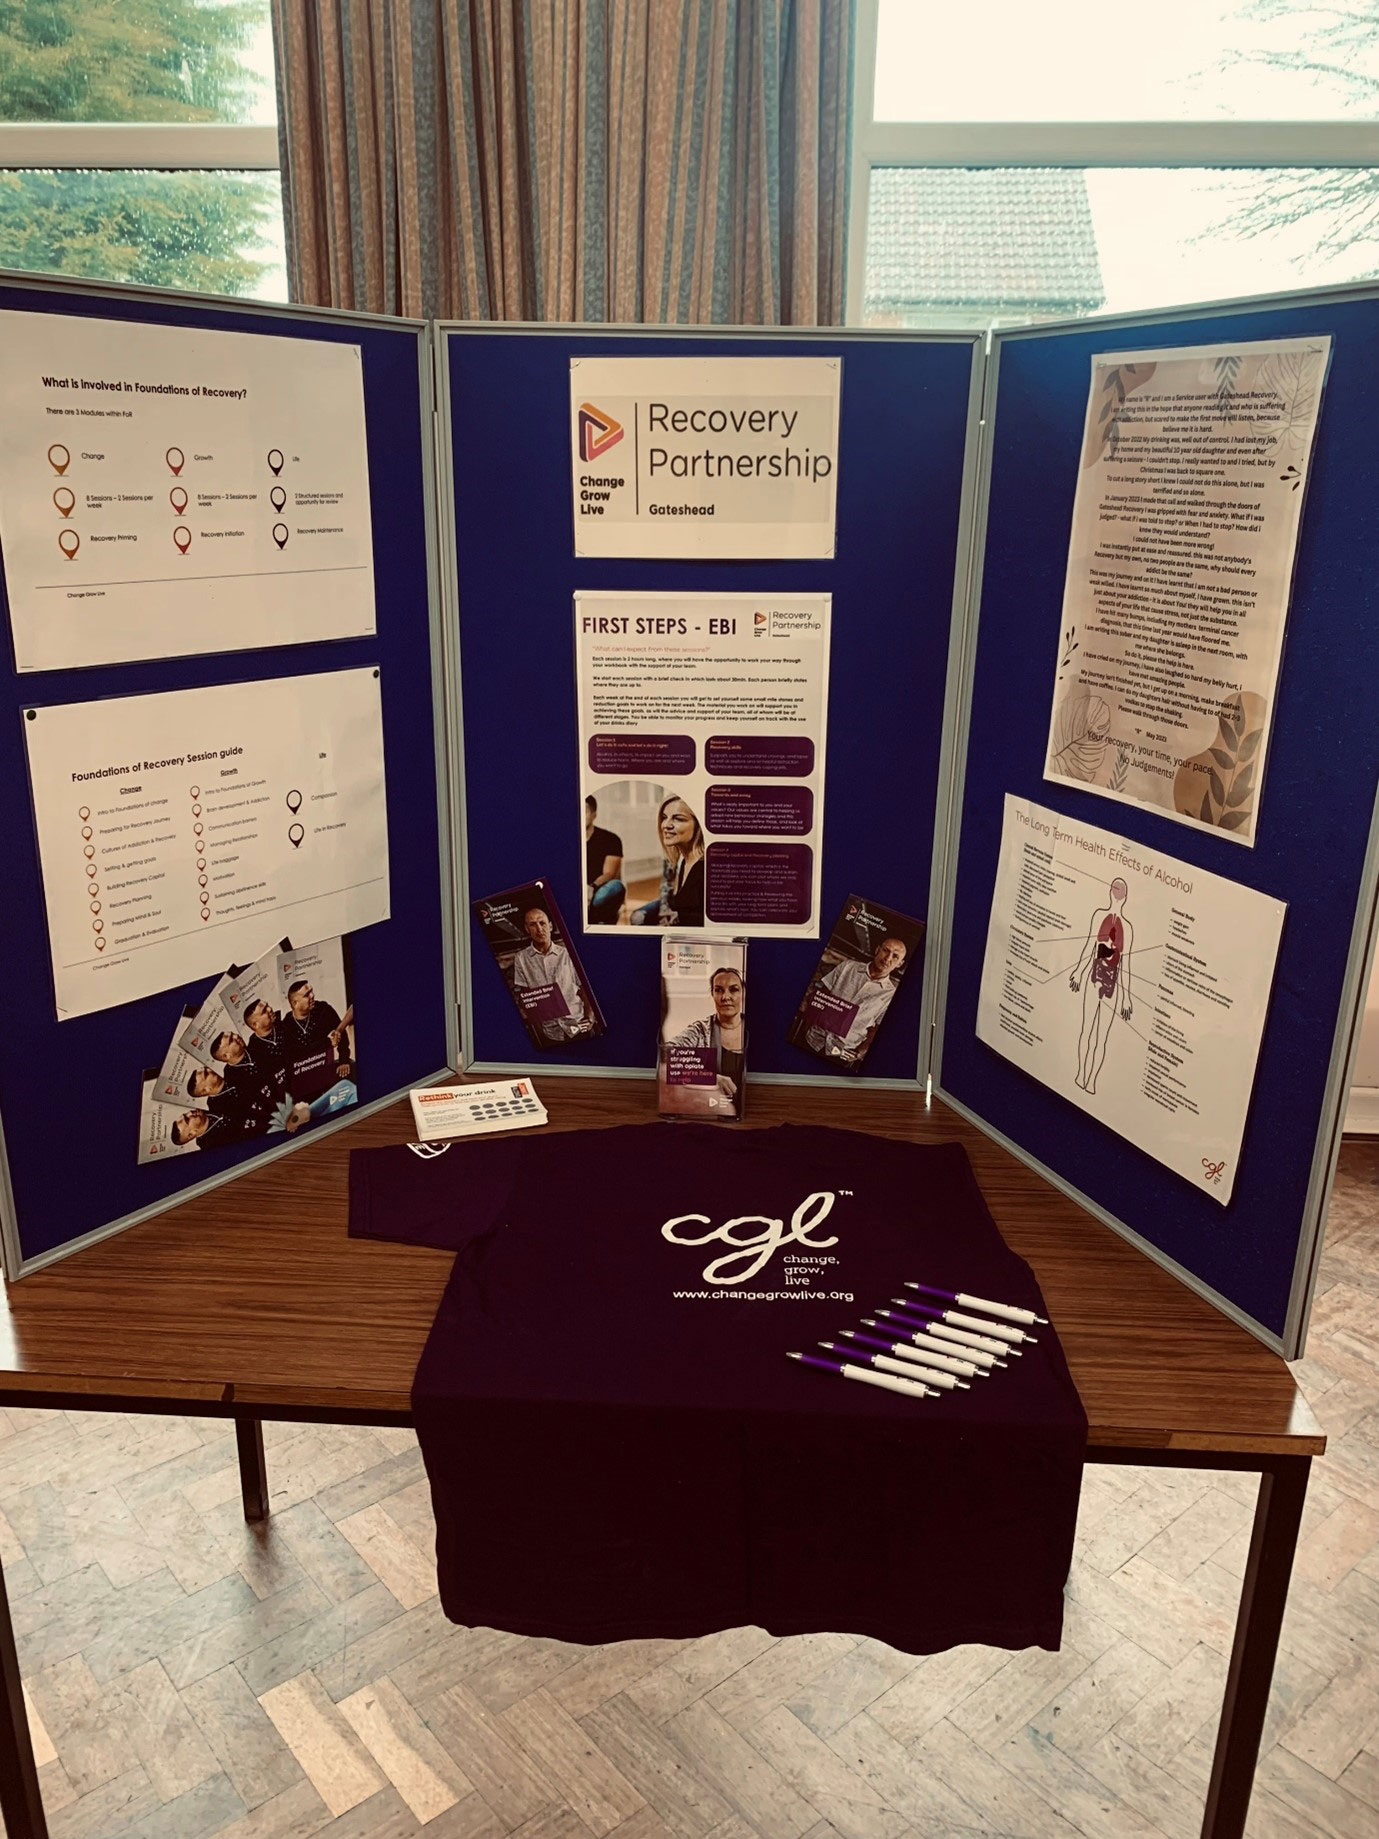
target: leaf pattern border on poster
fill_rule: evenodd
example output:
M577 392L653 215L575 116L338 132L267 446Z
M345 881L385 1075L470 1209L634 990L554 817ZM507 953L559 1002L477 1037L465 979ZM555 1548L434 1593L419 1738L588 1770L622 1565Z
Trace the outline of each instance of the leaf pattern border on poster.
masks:
M1265 730L1262 714L1256 726L1249 726L1249 714L1238 696L1223 703L1218 719L1218 735L1205 756L1209 762L1206 787L1198 811L1189 813L1207 824L1230 831L1243 829L1253 817L1260 745Z
M1280 452L1298 458L1305 453L1314 424L1323 370L1320 352L1314 348L1274 352L1261 366L1258 388L1272 390L1284 404L1284 412L1274 425L1278 431ZM1301 484L1301 474L1290 467L1281 477L1295 489Z
M1120 416L1129 395L1149 381L1157 368L1157 362L1096 366L1096 373L1100 382L1093 409L1089 414L1082 464L1085 468L1103 457L1114 460L1120 440Z

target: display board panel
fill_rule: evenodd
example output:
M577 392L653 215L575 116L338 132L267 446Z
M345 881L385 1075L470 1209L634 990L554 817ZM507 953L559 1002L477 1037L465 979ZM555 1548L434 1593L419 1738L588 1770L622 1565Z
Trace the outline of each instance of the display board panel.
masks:
M141 1072L162 1064L179 1010L199 1004L213 980L208 977L97 1013L57 1020L23 733L25 708L368 668L380 672L392 917L349 934L344 947L359 1025L358 1100L362 1109L442 1070L452 1058L453 983L447 860L448 836L434 694L441 677L438 633L432 621L434 561L428 349L418 324L249 305L0 276L0 309L167 326L188 326L358 346L362 354L373 550L376 559L377 631L371 637L17 675L0 565L0 775L13 793L0 810L7 898L0 906L0 958L10 969L0 1053L0 1103L8 1175L7 1275L13 1277L61 1249L167 1204L298 1137L260 1137L207 1158L191 1153L140 1167ZM319 941L293 938L300 949Z
M1338 1136L1351 1017L1368 950L1373 890L1370 856L1379 762L1373 688L1379 680L1379 532L1369 458L1379 407L1379 379L1372 356L1379 329L1379 300L1359 290L1123 321L995 334L980 580L968 641L971 664L936 1075L939 1091L1291 1355L1300 1345L1310 1278ZM1103 351L1330 336L1332 355L1303 511L1265 789L1253 851L1126 803L1114 809L1114 828L1145 849L1166 852L1287 903L1276 973L1230 1206L1175 1174L985 1046L974 1031L1006 795L1027 799L1088 825L1106 825L1107 801L1042 774L1091 360Z
M462 738L464 899L471 900L545 876L571 923L582 907L585 871L575 829L582 791L577 739L573 606L575 593L832 595L828 739L819 926L825 933L846 897L853 893L923 919L929 909L953 602L964 554L964 497L982 359L981 340L970 335L599 330L438 327L442 404L455 526L451 584L458 621ZM841 362L836 555L825 560L576 559L571 476L571 358L667 357L838 358ZM601 1038L535 1059L499 974L464 933L465 1062L480 1067L653 1069L661 993L655 927L643 941L581 932L580 953L609 1027ZM748 1010L752 1073L819 1078L820 1061L785 1038L819 955L818 939L762 939L750 951ZM920 1069L921 976L908 976L865 1063L867 1079L914 1081Z

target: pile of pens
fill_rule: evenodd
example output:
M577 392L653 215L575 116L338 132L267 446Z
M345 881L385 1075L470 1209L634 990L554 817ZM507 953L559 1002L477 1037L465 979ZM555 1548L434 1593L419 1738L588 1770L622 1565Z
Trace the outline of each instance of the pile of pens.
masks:
M955 1389L969 1389L973 1378L988 1378L1038 1340L1027 1328L1048 1321L1030 1310L916 1282L906 1282L902 1287L932 1301L900 1296L862 1320L863 1330L843 1330L839 1341L820 1341L827 1355L792 1352L788 1357L814 1367L914 1398L936 1397Z

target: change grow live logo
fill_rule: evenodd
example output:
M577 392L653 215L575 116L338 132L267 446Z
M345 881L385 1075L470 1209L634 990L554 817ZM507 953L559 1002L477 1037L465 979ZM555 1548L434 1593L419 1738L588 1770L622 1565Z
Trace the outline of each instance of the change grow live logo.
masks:
M590 403L585 402L580 405L578 416L578 447L581 461L588 462L600 458L622 439L625 431L622 424Z

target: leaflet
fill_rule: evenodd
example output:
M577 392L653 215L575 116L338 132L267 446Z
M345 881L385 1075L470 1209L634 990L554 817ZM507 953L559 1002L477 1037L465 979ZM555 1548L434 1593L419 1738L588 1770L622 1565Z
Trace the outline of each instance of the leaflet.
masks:
M1283 902L1136 843L1008 795L976 1020L980 1040L1224 1205L1231 1199L1286 910Z
M59 1019L112 1007L217 972L231 959L253 962L266 936L331 937L389 917L389 881L379 674L366 669L27 709L25 727ZM215 993L222 1006L234 980Z
M841 356L824 357L642 358L576 357L570 360L570 440L576 556L825 558L834 556Z
M1313 338L1095 356L1072 527L1045 775L1253 845L1277 688L1291 580L1330 340Z
M582 837L586 879L585 930L629 937L644 927L675 927L717 937L818 937L831 604L830 595L580 593L575 600Z
M0 313L0 528L19 672L225 651L370 634L375 630L372 540L361 350L349 344L14 310Z

